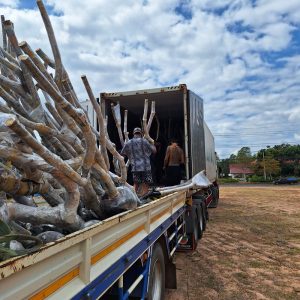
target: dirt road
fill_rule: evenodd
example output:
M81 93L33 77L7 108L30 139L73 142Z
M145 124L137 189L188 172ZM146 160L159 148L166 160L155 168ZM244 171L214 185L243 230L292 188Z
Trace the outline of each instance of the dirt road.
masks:
M210 210L210 221L207 229L195 252L191 253L176 253L177 278L178 290L168 290L166 300L194 300L219 299L230 300L239 299L243 300L252 299L300 299L300 187L273 186L267 187L231 187L221 186L219 208Z

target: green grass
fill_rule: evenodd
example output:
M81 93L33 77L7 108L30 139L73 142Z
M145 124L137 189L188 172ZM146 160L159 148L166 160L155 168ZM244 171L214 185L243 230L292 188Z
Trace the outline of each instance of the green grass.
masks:
M249 267L254 268L263 268L265 267L267 263L265 261L253 260L249 262Z
M249 281L249 277L246 273L242 272L236 272L238 273L234 273L233 276L241 283L246 284L244 285L248 285L250 284Z
M219 184L234 183L238 183L239 181L239 180L231 178L219 178L218 181Z
M300 255L300 248L292 247L294 248L289 248L289 250L287 252L288 255Z

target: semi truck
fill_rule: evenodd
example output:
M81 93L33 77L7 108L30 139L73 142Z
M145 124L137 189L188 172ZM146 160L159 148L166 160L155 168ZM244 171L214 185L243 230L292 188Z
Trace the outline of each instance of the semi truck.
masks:
M121 110L128 110L128 131L140 124L145 100L155 101L157 117L152 127L150 134L156 139L159 150L154 162L156 169L156 184L160 185L163 180L161 162L169 138L176 138L183 148L185 155L185 178L187 183L200 174L204 180L204 185L172 192L142 205L135 209L117 214L92 226L68 235L54 242L47 244L32 254L13 258L0 263L0 299L128 299L135 296L140 299L163 300L165 288L176 288L176 269L173 258L176 251L192 251L196 248L209 220L208 208L217 206L219 197L214 139L204 120L203 111L203 100L181 83L177 86L134 91L102 93L100 97L101 106L107 116L108 130L111 139L115 141L118 148L117 135L110 109L111 103L120 104ZM89 102L82 102L83 106L86 110L92 123L97 126L96 118L91 109Z

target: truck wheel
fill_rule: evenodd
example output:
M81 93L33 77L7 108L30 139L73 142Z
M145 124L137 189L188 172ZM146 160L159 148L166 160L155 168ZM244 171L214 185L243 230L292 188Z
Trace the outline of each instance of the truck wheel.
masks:
M195 214L193 226L193 231L191 235L192 243L192 250L195 250L197 248L199 236L199 224L197 215Z
M148 294L147 299L150 300L162 300L164 299L165 287L165 263L163 251L161 246L158 242L154 246L151 259L149 285L148 290Z
M206 211L206 205L204 204L202 204L201 209L202 209L203 225L203 233L206 229L207 218Z
M219 195L219 191L218 187L213 186L211 189L212 191L212 198L213 198L210 204L209 203L209 208L216 208L218 205Z
M199 219L198 223L199 225L198 231L199 229L198 234L198 240L200 240L202 238L204 229L204 219L202 211L202 206L200 206L200 210L198 218Z
M193 197L193 207L194 205L197 209L197 211L199 222L199 226L201 233L197 235L199 240L202 236L202 232L205 230L206 224L206 216L205 209L206 205L204 204L205 202L205 197L197 195L194 199Z

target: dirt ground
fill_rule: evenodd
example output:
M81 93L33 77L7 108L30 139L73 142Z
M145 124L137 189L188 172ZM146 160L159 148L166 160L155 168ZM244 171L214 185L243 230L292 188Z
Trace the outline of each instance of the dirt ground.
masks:
M300 299L300 186L233 187L221 186L220 191L220 201L217 209L210 209L210 221L202 239L199 243L196 251L192 253L177 253L175 258L177 270L177 290L167 290L166 300L194 300L219 299L230 300L239 299L243 300L252 299Z

